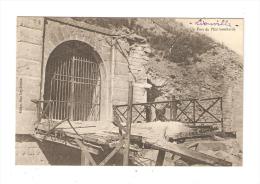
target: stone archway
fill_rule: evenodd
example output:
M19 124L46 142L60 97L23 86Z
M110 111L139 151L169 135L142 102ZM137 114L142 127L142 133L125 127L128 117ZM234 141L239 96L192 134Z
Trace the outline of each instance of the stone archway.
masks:
M102 114L107 111L109 107L107 103L107 94L106 75L103 63L98 53L89 45L84 42L76 40L71 40L60 43L51 53L46 63L44 71L45 71L43 91L43 100L52 100L53 106L51 111L53 119L64 119L70 117L71 120L80 120L82 121L106 119Z

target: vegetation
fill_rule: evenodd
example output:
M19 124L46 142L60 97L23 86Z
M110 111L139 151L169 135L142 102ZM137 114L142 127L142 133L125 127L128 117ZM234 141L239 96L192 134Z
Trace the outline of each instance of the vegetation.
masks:
M75 19L87 22L87 23L96 25L115 30L116 31L121 31L123 30L128 33L135 33L144 37L147 39L153 49L154 49L155 55L160 55L162 59L166 59L172 62L177 63L191 64L192 63L197 62L199 55L213 48L216 44L212 39L204 35L196 33L193 33L189 30L184 28L182 24L177 22L173 19L151 19L147 18L143 19L133 18L75 18ZM145 27L145 23L146 24L149 24L149 28Z
M147 66L147 72L150 77L149 83L153 84L152 79L153 75L168 81L165 86L157 87L153 85L152 91L154 92L153 98L160 96L169 96L174 95L182 98L193 97L197 98L213 96L224 96L229 86L234 85L236 82L241 80L243 71L242 59L237 54L221 44L216 42L206 35L198 33L186 28L180 23L171 18L75 18L81 21L84 21L90 24L104 27L122 33L134 33L143 37L145 37L152 48L152 52L150 56L150 61Z

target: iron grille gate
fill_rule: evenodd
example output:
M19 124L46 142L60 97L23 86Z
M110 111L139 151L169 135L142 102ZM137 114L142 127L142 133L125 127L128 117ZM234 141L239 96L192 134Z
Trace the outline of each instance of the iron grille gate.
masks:
M99 120L100 116L100 89L101 85L99 69L99 65L94 59L91 55L86 56L66 55L57 55L51 57L49 61L51 65L47 68L46 75L47 75L45 83L47 83L45 91L45 95L51 103L51 107L49 107L49 112L52 118L55 119L61 120L69 117L70 119L75 121L80 120L84 121L89 120Z

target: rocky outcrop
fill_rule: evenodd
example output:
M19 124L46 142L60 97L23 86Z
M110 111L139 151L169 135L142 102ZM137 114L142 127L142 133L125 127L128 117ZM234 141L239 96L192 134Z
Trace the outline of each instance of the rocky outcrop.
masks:
M189 65L185 65L173 63L166 60L159 60L156 58L152 58L146 67L148 78L153 87L151 91L154 101L161 100L161 99L168 100L174 95L178 99L196 98L198 99L216 97L223 97L224 127L226 131L239 131L238 134L242 138L242 128L242 108L243 100L242 96L243 92L243 69L242 58L232 51L225 48L217 47L197 57L200 59L195 63Z

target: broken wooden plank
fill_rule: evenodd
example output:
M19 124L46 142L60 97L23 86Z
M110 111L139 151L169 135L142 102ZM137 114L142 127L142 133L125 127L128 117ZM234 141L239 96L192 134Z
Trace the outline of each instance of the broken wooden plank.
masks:
M212 156L189 149L181 145L171 143L164 140L154 142L154 141L145 140L145 144L147 144L153 148L156 149L161 150L172 153L176 155L180 156L189 160L209 165L220 166L231 166L232 164L232 163L225 160L220 159Z
M77 143L76 145L75 139L83 140L81 139L83 138L77 135L70 136L66 133L63 138L57 137L56 137L52 134L51 134L48 136L47 136L44 134L37 134L31 135L36 138L38 139L36 140L42 141L40 142L47 141L59 144L63 144L63 145L78 149L80 149L80 148ZM89 150L91 153L96 155L100 154L100 150L103 149L99 146L88 143L86 143L90 145L85 145ZM86 141L85 138L84 141Z
M77 135L71 131L67 131L65 132L67 136L74 138L78 138L82 139L83 136L84 140L92 143L96 143L102 145L106 145L108 142L106 138L99 136L92 135L88 134L83 134L80 136Z

